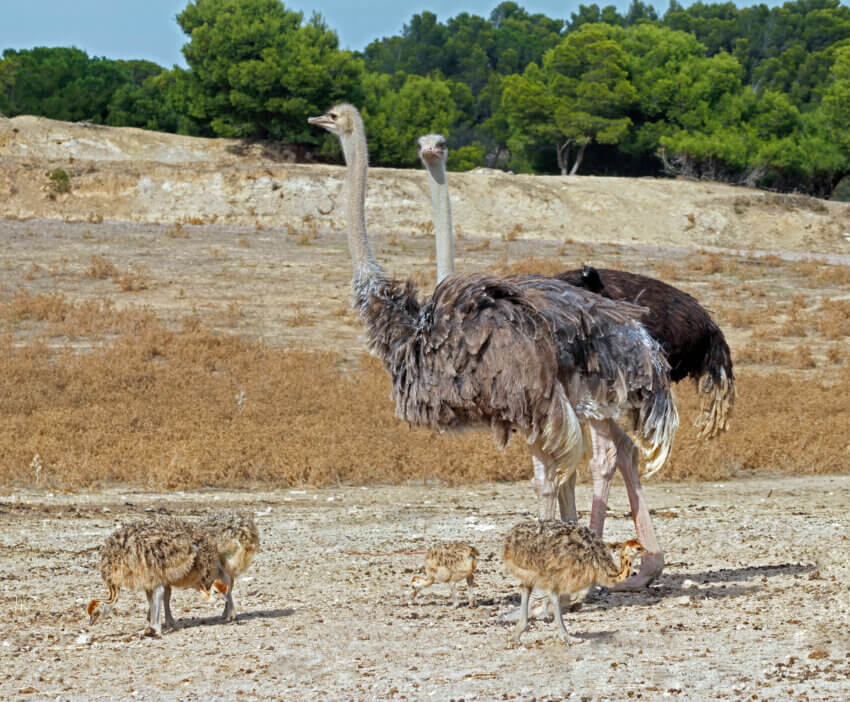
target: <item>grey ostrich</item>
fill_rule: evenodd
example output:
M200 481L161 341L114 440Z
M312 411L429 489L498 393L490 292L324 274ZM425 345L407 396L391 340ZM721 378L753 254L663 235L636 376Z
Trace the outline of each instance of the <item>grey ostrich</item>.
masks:
M567 271L555 277L610 298L640 304L646 308L641 320L652 337L660 343L671 366L671 380L677 381L685 377L695 378L700 394L702 412L696 421L703 437L711 437L728 426L728 418L736 393L729 349L722 333L706 311L688 294L664 283L638 274L603 269L604 283L596 269L586 267L578 271ZM591 424L590 428L594 451L590 465L594 481L594 497L591 515L591 527L600 537L603 530L607 501L614 472L619 466L625 480L639 538L649 553L641 562L641 571L636 578L630 578L623 587L641 586L658 575L663 567L663 558L658 551L648 512L639 516L634 505L646 505L641 495L639 479L628 458L635 453L618 427ZM453 273L453 233L446 170L448 150L445 138L437 133L418 138L419 155L428 172L434 209L435 237L438 260L452 259L443 269ZM625 453L613 450L621 447Z
M347 168L345 194L349 249L354 264L353 303L366 327L369 345L391 375L397 415L412 424L444 431L478 426L491 428L498 447L505 447L513 428L525 433L534 458L534 483L541 518L554 518L558 506L563 518L575 520L575 503L564 503L560 482L574 482L576 468L584 453L583 433L576 412L601 419L629 416L653 466L664 463L679 421L669 385L669 368L658 346L635 320L643 311L639 307L602 298L552 278L540 276L499 277L485 274L452 275L439 284L431 297L420 302L413 283L392 280L371 254L364 211L368 163L365 130L358 110L344 103L308 121L340 137Z

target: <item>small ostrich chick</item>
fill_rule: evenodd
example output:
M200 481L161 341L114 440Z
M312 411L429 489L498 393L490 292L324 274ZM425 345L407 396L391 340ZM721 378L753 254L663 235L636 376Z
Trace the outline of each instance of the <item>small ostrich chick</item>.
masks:
M225 594L229 586L222 581L217 552L211 540L190 524L174 518L160 518L126 525L109 536L101 549L100 571L109 592L108 598L104 602L93 598L86 609L93 625L101 616L110 613L122 587L134 590L145 590L148 602L148 619L144 635L161 635L160 622L165 589L173 587L199 590L208 601L214 592ZM165 611L166 627L174 629L175 623L169 611Z
M529 595L534 587L548 592L562 640L569 641L569 636L562 618L559 598L562 593L574 598L594 584L611 587L629 576L634 558L646 551L636 539L622 543L619 568L615 563L605 542L589 528L556 520L528 520L515 525L506 536L503 549L503 556L507 569L521 581L521 593L520 618L512 638L518 642L528 623Z
M213 542L217 550L221 568L227 579L228 588L225 607L222 617L226 621L236 621L235 606L232 595L237 577L246 571L260 547L259 531L251 513L222 512L211 515L200 522L198 526Z
M480 554L477 549L470 545L462 542L448 542L435 545L427 553L425 559L425 576L417 575L412 578L412 599L416 597L419 591L431 585L436 581L450 583L454 608L459 606L458 594L455 585L455 581L466 580L470 606L475 607L475 602L473 588L474 583L473 574L477 566L477 558Z

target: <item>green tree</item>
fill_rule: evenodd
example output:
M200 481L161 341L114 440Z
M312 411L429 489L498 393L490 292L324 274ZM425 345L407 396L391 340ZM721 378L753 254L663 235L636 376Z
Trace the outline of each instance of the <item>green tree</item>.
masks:
M617 144L626 136L631 122L628 113L636 101L637 93L629 81L627 70L627 56L618 41L624 30L603 24L582 26L544 56L542 70L532 63L522 75L507 78L502 100L502 106L512 127L514 144L529 138L554 144L559 171L563 174L575 174L581 164L586 147L594 141L601 144ZM570 152L573 147L577 149L575 159L570 167Z
M365 96L362 112L369 139L370 161L377 165L412 166L418 162L416 139L423 134L435 132L448 136L452 125L457 117L450 82L438 78L404 74L400 72L392 76L381 74L366 74L364 81Z
M132 82L136 76L162 71L161 67L150 62L136 61L129 62L89 57L85 52L75 48L55 48L37 47L30 50L4 50L0 75L4 76L0 85L0 109L12 116L19 114L33 114L61 120L103 123L107 115L109 102L117 88Z
M850 45L837 50L834 64L831 73L831 80L824 94L821 108L830 136L850 158Z
M191 70L188 76L186 104L190 118L206 124L215 135L230 137L261 137L314 143L323 137L306 124L307 117L325 109L332 103L343 100L359 102L361 97L362 62L350 53L338 50L338 38L315 13L305 25L301 12L287 10L279 0L194 0L177 16L178 23L191 40L182 49Z

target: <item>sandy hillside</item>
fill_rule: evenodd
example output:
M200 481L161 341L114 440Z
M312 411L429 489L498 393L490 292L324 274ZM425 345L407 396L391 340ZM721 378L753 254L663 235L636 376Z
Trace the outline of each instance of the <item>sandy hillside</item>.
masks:
M126 220L151 223L176 221L237 225L300 226L306 216L320 218L327 227L343 228L343 210L336 202L343 175L342 167L288 163L286 154L268 147L231 140L198 139L125 128L113 128L24 116L0 120L0 217ZM773 194L745 188L682 180L528 176L489 171L452 175L454 218L460 236L503 236L684 246L698 248L722 247L850 253L850 204ZM371 169L367 211L373 232L416 230L429 220L426 178L421 170ZM50 193L47 170L62 168L72 177L70 194Z

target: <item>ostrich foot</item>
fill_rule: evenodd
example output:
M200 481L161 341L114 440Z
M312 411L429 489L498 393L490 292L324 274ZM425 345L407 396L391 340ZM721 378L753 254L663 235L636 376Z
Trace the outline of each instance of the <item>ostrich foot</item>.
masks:
M535 594L531 596L531 605L529 608L529 619L545 618L549 612L548 600L545 594ZM498 618L498 622L508 622L517 621L521 618L522 610L522 605L502 614Z
M662 551L654 553L647 553L643 555L638 573L615 585L610 590L616 592L623 592L638 591L647 587L663 572L664 560Z
M558 635L565 645L572 645L584 643L584 639L572 635L567 632L560 632L559 630Z
M532 601L529 614L529 619L548 619L552 613L552 609L550 603L545 594L536 594L531 596ZM560 604L562 612L577 612L582 608L583 602L583 596L588 591L587 590L572 598L568 595L561 595L560 600ZM521 608L515 608L504 613L497 618L499 622L517 621L520 617Z

